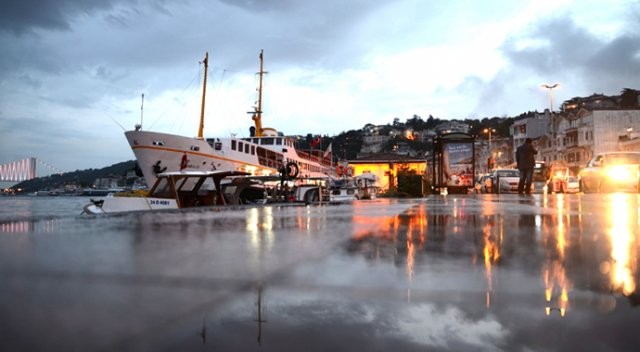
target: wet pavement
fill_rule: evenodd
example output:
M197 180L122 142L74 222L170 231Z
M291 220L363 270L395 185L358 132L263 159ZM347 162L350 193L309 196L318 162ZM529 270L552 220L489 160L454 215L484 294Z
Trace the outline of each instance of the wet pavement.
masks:
M241 351L422 351L426 350L447 351L632 351L640 347L640 300L637 287L640 244L639 196L635 194L579 195L463 195L431 196L423 199L362 201L349 205L263 207L231 210L148 213L108 216L62 217L0 222L0 351L66 350Z

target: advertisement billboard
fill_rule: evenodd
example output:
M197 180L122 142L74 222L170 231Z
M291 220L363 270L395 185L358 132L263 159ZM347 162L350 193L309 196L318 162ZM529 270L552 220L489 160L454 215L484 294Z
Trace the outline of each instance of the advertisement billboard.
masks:
M442 164L443 170L444 181L447 186L461 186L472 187L474 179L474 166L473 143L465 142L448 142L443 144Z

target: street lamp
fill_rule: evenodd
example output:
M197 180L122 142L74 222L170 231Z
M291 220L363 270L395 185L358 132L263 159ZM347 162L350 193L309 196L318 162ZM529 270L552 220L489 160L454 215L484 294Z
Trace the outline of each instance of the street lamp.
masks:
M497 131L493 128L486 128L482 131L485 133L488 133L489 151L488 169L491 170L493 167L495 162L494 161L492 149L491 140L492 133L494 133Z
M559 86L559 83L552 84L554 85L542 84L541 87L544 88L549 89L550 114L551 124L551 133L555 140L555 130L553 113L552 92L553 89Z
M549 93L550 109L550 113L554 112L553 111L552 94L552 90L560 85L557 83L556 83L552 85L544 84L542 84L541 87L548 89L549 89Z
M482 131L485 133L488 133L488 137L489 147L490 153L491 151L491 147L492 133L494 133L497 131L493 128L486 128Z

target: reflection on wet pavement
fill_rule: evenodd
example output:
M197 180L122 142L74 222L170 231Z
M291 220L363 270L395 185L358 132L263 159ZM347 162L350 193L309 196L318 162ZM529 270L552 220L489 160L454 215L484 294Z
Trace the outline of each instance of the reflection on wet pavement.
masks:
M0 224L0 271L5 279L0 289L0 316L13 327L0 333L0 347L27 349L55 346L64 349L112 349L299 350L541 350L630 350L640 343L635 328L640 322L638 310L638 235L640 224L637 194L558 195L520 196L515 195L437 196L416 200L383 200L336 206L251 208L217 212L200 211L58 220L49 229L41 224ZM37 330L39 340L31 339Z

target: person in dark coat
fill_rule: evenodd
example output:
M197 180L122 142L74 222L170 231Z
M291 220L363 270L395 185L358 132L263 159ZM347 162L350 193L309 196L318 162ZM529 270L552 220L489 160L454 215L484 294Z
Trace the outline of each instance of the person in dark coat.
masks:
M521 194L525 193L530 195L531 191L531 188L533 173L535 165L535 156L538 152L534 147L531 139L527 138L524 144L518 147L516 151L516 156L517 168L519 169L520 177L518 187L518 193Z

